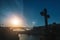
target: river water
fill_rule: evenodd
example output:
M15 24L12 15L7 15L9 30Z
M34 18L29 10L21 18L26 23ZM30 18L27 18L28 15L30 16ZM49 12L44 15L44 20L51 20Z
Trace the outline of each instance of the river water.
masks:
M37 35L28 35L24 34L20 34L18 35L19 39L20 40L40 40L40 37Z

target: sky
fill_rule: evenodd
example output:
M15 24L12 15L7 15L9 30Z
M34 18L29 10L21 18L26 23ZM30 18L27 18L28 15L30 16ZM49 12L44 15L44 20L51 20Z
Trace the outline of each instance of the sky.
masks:
M0 24L4 24L3 23L6 18L14 13L16 13L21 16L22 14L22 17L26 20L26 24L30 26L43 26L45 23L44 24L45 20L44 22L44 17L40 15L40 13L45 7L47 10L47 14L51 16L50 17L48 20L48 24L52 24L53 22L60 23L60 0L0 0Z

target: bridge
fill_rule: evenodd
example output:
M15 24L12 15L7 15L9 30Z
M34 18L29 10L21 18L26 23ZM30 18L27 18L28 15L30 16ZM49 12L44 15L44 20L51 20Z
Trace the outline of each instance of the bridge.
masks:
M36 34L40 35L41 31L41 29L35 30L37 29L34 30L28 27L0 27L0 32L3 31L8 32L12 32L20 34L24 34L31 35L35 35L33 34L38 35Z

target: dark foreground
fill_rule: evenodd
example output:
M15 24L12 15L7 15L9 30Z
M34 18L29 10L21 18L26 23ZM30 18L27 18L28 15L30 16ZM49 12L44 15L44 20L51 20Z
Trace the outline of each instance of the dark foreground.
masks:
M60 40L60 24L52 24L48 26L48 29L46 29L45 27L42 26L42 27L39 26L39 27L35 27L32 30L30 30L23 33L23 34L21 33L21 35L23 35L24 34L25 35L26 35L25 38L23 38L23 40ZM8 27L0 27L0 40L19 40L18 33L12 31L11 30L10 31ZM20 34L20 31L19 34ZM24 36L21 36L24 37ZM25 34L24 33L25 33ZM27 37L27 38L26 37ZM26 39L25 39L26 38Z

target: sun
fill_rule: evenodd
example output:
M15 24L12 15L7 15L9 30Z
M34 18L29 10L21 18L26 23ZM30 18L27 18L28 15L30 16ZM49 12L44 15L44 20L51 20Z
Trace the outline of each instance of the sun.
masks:
M22 27L23 25L23 20L21 18L14 16L15 17L11 17L9 21L9 25L12 27Z
M12 19L11 22L13 25L18 25L20 21L19 20L15 18L16 19Z

